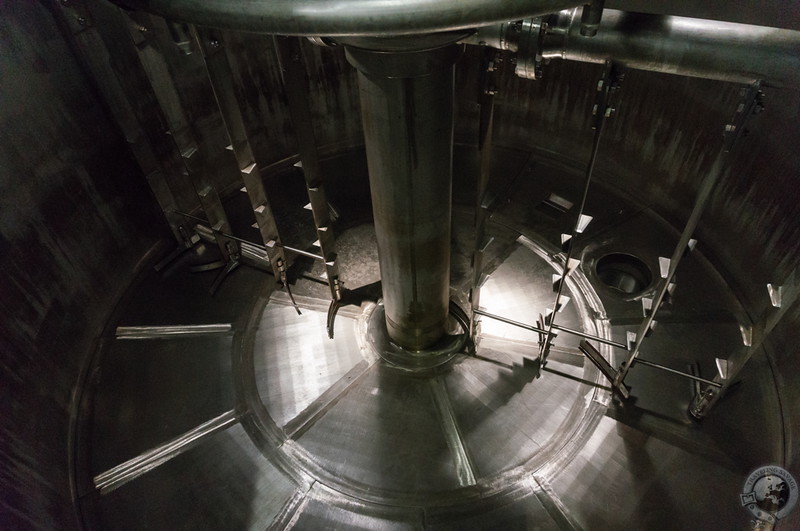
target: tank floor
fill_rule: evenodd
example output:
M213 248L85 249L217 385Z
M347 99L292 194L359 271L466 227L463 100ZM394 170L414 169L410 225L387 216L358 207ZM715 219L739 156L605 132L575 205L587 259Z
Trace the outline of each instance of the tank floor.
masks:
M299 315L268 273L245 267L235 270L213 298L207 293L215 272L190 274L189 266L213 260L216 250L200 245L161 274L148 269L130 289L100 342L84 390L74 449L79 511L88 529L227 529L742 529L750 519L738 498L749 471L782 454L782 419L776 417L774 381L764 356L754 358L743 383L699 424L685 414L696 387L684 378L639 365L628 375L633 397L622 405L612 398L607 382L576 348L580 339L562 332L544 369L537 368L538 335L483 317L475 355L464 353L438 369L415 373L393 367L378 357L367 340L365 324L377 301L341 308L332 340L326 334L327 287L320 282L321 267L300 261L292 270ZM536 179L515 186L513 196L497 202L492 217L481 305L490 312L532 325L553 299L551 275L561 268L553 246L571 214L532 198L574 194L558 168L538 166ZM614 252L637 256L658 279L658 256L669 256L678 232L647 210L599 188L586 209L595 219L575 245L583 263L568 285L571 302L557 315L559 324L623 342L642 320L641 298L653 293L657 281L642 286L639 295L626 295L605 285L595 268L599 259ZM739 347L742 311L723 280L702 256L702 244L680 264L676 294L660 315L658 326L642 348L642 358L685 371L692 367L711 379L716 359ZM353 223L339 235L341 273L349 289L372 285L379 280L371 225ZM452 289L455 301L465 301L468 282L471 213L454 209ZM135 339L116 336L117 326L145 326L148 337ZM624 353L605 346L599 350L616 366ZM160 326L185 325L184 335L165 335ZM230 330L195 329L200 324L230 324Z

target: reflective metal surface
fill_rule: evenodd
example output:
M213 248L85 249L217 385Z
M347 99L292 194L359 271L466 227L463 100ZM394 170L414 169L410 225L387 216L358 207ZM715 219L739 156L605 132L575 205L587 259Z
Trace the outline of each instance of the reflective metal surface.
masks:
M461 47L452 44L427 51L388 53L348 48L348 58L359 70L360 96L372 201L372 209L378 246L386 325L390 338L401 347L410 350L422 350L432 346L445 334L448 316L450 256L450 215L452 176L453 104L455 62L461 56Z
M710 514L706 507L722 502L722 493L735 492L744 470L758 461L757 427L728 432L723 425L738 410L720 410L721 425L706 424L699 430L686 418L685 407L692 389L685 381L635 368L631 373L633 403L612 404L607 381L576 349L581 338L560 332L544 370L535 364L540 334L483 317L475 356L460 354L449 363L421 374L399 370L383 362L368 339L370 305L342 307L333 341L325 336L325 290L319 298L297 295L301 316L290 307L287 295L262 286L250 299L234 303L233 344L217 345L214 338L227 338L223 329L190 338L168 336L134 341L110 340L98 369L114 362L114 352L127 345L140 349L148 343L174 350L181 342L196 341L193 352L209 351L210 359L231 359L227 373L208 363L196 363L197 370L210 371L235 397L236 418L209 412L193 426L158 432L122 428L149 416L147 400L158 388L157 380L137 380L137 389L124 392L131 415L113 420L129 441L131 450L123 453L107 427L98 432L92 445L83 448L100 482L113 481L105 491L86 484L81 510L98 525L169 525L176 516L162 512L170 503L184 504L179 496L202 496L208 502L203 512L187 520L207 524L231 517L235 527L315 528L362 525L372 528L486 529L497 525L512 529L593 529L633 520L654 527L665 515L680 514L680 526L692 521L709 527L742 525L745 515L734 511ZM576 249L584 264L566 283L571 300L558 316L565 327L614 340L631 328L630 314L640 311L638 301L629 301L601 283L592 268L597 258L624 246L655 268L659 251L647 243L675 237L671 229L647 213L622 224L601 214ZM686 258L690 272L663 322L664 332L647 344L647 358L669 365L696 362L704 375L718 349L703 348L704 342L737 344L736 303L706 264L694 254ZM486 228L496 243L487 248L488 278L481 293L483 307L531 323L552 300L553 253L530 238L513 212L531 208L513 201L496 213ZM236 482L235 490L199 490L204 482L195 480L177 487L190 469L221 483ZM110 395L93 393L93 423L100 428L98 412L116 409ZM686 486L695 471L714 478L717 489ZM141 367L161 374L160 364L178 357L154 352L155 358ZM199 437L191 445L172 451L185 431L194 426ZM366 271L377 268L374 250L356 253ZM177 393L159 395L168 403L187 404L185 383ZM613 366L620 361L609 345L594 343ZM220 294L252 279L235 273ZM122 322L135 323L138 305L132 301ZM768 407L769 393L751 401L746 407ZM170 290L178 303L190 296L185 287ZM119 465L134 473L116 481ZM150 298L144 290L155 278L137 289L137 298ZM454 253L464 244L456 230ZM130 513L134 498L142 515ZM464 214L457 210L454 219L462 224ZM508 230L518 237L505 240ZM666 495L672 502L659 505Z
M688 18L623 12L608 9L604 10L596 35L592 37L581 35L580 10L562 11L548 29L540 53L544 59L556 58L597 63L614 60L632 68L741 83L751 83L761 79L773 86L797 87L800 82L800 31L789 30Z
M767 111L751 123L696 228L696 241L683 258L625 381L630 399L612 400L609 381L583 353L588 351L607 372L616 371L670 274L670 260L703 179L713 167L713 146L738 100L739 86L726 82L630 70L618 113L609 125L585 212L594 219L573 242L579 265L564 287L571 299L561 310L547 364L536 363L544 312L553 302L553 274L564 268L560 236L571 227L581 195L580 168L588 158L597 66L555 61L537 83L519 79L502 53L470 46L456 68L453 191L448 298L527 326L482 317L475 324L477 345L430 369L412 372L385 362L369 336L370 313L382 295L358 105L357 72L347 65L343 49L296 41L297 81L285 85L271 38L226 31L198 33L230 68L231 83L211 83L200 50L184 40L191 28L102 3L73 1L0 6L0 132L0 196L0 327L0 528L421 529L741 529L754 527L739 495L750 472L768 463L782 466L798 477L797 303L799 130L796 118L800 95L793 86L767 89ZM307 89L306 128L320 154L345 298L335 321L325 319L333 287L318 247L319 228L305 206L314 192L297 166L296 125L283 91ZM254 245L248 267L242 241L260 242L252 198L240 191L242 174L223 122L236 115L236 106L259 169L247 174L262 184L292 266L271 275L264 248ZM201 243L180 211L206 222L201 206L226 219L225 238L241 244L242 267L229 267L225 282L210 268L232 253L210 229ZM193 139L206 163L185 162L167 136L162 104L182 109L181 134ZM638 267L632 279L607 270L621 255ZM727 393L712 404L699 382L724 382ZM713 405L701 423L686 414L692 403ZM203 176L220 200L193 188L191 174ZM775 529L800 528L797 510ZM668 9L680 12L688 5L680 0ZM483 283L480 299L468 292Z
M440 1L420 0L407 1L349 0L304 0L300 2L293 0L258 0L254 1L230 0L207 2L200 0L167 1L162 0L117 0L119 4L131 8L147 10L173 20L185 21L206 26L287 35L352 36L372 36L414 34L470 28L488 22L512 20L556 11L579 4L572 0L516 0L500 2L485 2L481 0Z

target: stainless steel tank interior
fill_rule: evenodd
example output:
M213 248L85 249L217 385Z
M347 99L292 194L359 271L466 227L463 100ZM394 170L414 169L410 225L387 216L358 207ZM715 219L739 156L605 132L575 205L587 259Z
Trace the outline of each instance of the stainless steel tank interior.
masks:
M0 184L0 238L2 337L0 528L426 529L792 529L800 527L800 510L787 511L798 491L788 483L773 505L744 484L754 469L773 464L800 479L797 325L800 321L800 191L800 15L786 3L591 2L545 0L473 1L118 1L48 1L0 6Z

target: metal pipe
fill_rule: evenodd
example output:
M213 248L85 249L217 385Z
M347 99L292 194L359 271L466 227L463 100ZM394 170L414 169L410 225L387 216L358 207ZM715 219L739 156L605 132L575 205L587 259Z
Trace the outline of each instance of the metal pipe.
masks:
M449 292L454 72L454 63L462 52L463 46L451 45L420 52L379 52L347 47L347 58L358 70L361 106L374 219L378 248L387 330L392 340L402 347L411 350L422 350L432 345L445 334L448 316Z
M559 325L554 324L553 328L560 331L586 339L594 340L604 344L627 350L627 345L609 339L586 333ZM476 309L473 313L483 316L531 331L541 334L546 334L548 330L516 321L494 314L492 314L480 309Z
M638 358L633 362L636 364L640 364L668 372L691 379L697 382L704 383L711 386L719 388L722 384L695 375L667 367L666 366Z
M800 83L800 32L775 28L672 16L633 13L605 9L595 37L581 36L581 17L578 8L559 12L550 23L542 43L541 55L545 59L558 58L583 62L602 63L611 60L621 63L629 68L740 83L752 83L760 79L770 86L785 87L797 87Z
M273 34L304 36L371 36L404 35L466 29L498 22L518 19L551 13L584 3L579 0L507 0L495 2L483 0L230 0L112 0L123 7L151 12L172 20L192 23L203 26Z

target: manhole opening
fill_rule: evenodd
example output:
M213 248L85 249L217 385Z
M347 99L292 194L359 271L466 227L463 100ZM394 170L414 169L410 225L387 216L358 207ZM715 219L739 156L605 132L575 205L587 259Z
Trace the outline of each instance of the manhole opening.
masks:
M602 283L613 290L629 295L639 294L649 287L652 281L652 275L650 269L642 260L635 256L622 253L612 253L604 256L597 261L595 269L598 277Z

